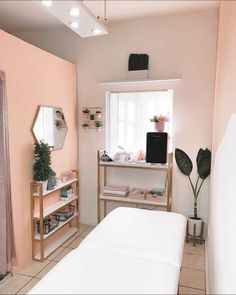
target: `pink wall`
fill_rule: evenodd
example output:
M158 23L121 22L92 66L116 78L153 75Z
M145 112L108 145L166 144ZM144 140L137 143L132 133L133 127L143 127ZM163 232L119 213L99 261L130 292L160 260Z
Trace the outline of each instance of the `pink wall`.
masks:
M63 108L66 120L69 128L63 150L55 151L52 154L52 167L57 174L59 174L68 169L77 168L77 110L76 87L76 66L55 56L33 46L5 32L0 30L0 69L6 71L9 115L10 146L13 213L17 254L18 258L18 269L28 264L31 258L30 215L30 196L29 185L32 180L32 167L33 159L32 146L34 142L31 129L37 108L40 105L58 106Z
M221 3L219 29L218 42L217 71L216 80L216 96L215 103L214 126L214 147L216 148L226 130L227 124L231 115L236 111L236 84L235 80L236 70L236 60L235 56L236 50L236 1L224 1Z
M236 294L236 282L235 278L236 270L236 238L234 233L236 225L236 198L235 194L236 164L236 1L222 1L220 9L218 45L216 84L214 124L214 132L213 141L214 159L212 176L210 202L209 203L209 220L207 245L208 251L208 270L209 294Z

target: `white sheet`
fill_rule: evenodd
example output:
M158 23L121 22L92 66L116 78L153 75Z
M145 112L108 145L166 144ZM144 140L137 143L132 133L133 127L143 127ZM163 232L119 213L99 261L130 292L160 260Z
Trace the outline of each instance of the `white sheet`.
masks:
M169 264L154 260L123 256L113 254L109 254L99 251L79 248L81 249L74 250L68 255L45 276L28 294L176 294L178 285L179 269Z
M83 242L80 246L92 249L98 249L110 253L117 253L125 255L161 260L176 265L177 267L181 267L182 256L186 229L186 218L181 214L130 208L119 208L114 210L101 222Z
M179 273L181 262L186 222L185 218L179 214L144 210L128 208L119 208L110 213L89 235L81 244L78 248L70 253L49 272L28 294L176 294L178 286Z

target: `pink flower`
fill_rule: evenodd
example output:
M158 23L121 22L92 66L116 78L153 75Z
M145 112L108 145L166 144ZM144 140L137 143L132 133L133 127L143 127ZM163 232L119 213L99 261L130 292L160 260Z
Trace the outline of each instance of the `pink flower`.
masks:
M168 122L169 120L167 116L160 115L156 115L151 119L149 120L152 122L156 122L154 123L161 122Z

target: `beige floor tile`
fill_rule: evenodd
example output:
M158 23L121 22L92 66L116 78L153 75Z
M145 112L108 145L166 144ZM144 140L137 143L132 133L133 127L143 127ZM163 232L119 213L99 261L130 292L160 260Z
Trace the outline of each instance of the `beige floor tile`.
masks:
M79 225L79 229L82 230L82 229L86 229L91 226L87 224L84 224L80 223Z
M0 281L0 288L1 286L1 285L5 283L7 281L13 276L9 273L7 276L6 276L1 280Z
M198 289L205 290L205 272L203 271L186 268L183 267L181 271L180 278L180 285L183 286L195 289Z
M205 291L197 289L188 288L186 287L180 286L179 289L179 295L205 295Z
M184 249L184 253L187 254L191 254L200 255L204 256L205 254L205 244L197 244L197 242L195 247L193 247L193 245L190 241L189 243L185 243Z
M205 271L205 258L204 256L189 254L184 254L183 257L182 266L184 267L196 269Z
M78 237L79 236L88 229L89 229L90 226L88 225L80 224L79 226L79 230L76 234L75 236Z
M25 287L20 290L17 294L27 294L40 280L36 278L33 278Z
M51 261L40 273L36 275L37 276L35 277L40 279L48 273L57 263L58 262Z
M65 248L69 246L74 240L78 238L77 234L75 235L65 242L65 243L61 246Z
M27 283L32 280L32 277L22 275L18 274L14 274L12 277L2 284L0 286L0 294L5 294L3 295L10 294L15 294L21 289L25 286L26 286Z
M64 249L65 248L61 247L59 248L46 259L52 261L53 261Z
M81 238L85 238L93 229L95 227L91 227L87 228L84 232L83 231L80 235Z
M39 262L35 261L31 262L32 263L23 269L19 271L16 272L19 274L20 274L33 277L37 275L42 269L46 267L46 265L50 262L46 260L43 262Z
M83 238L79 237L75 239L72 243L68 245L68 248L72 249L76 249L83 240Z
M55 257L53 261L59 262L61 260L68 254L73 250L68 248L67 248L63 248L65 249L56 257Z

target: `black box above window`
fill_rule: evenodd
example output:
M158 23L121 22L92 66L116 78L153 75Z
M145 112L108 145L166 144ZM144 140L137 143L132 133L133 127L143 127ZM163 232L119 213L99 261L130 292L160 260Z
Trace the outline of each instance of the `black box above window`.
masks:
M128 70L131 71L144 70L148 70L149 62L149 56L146 54L130 54L129 59Z

